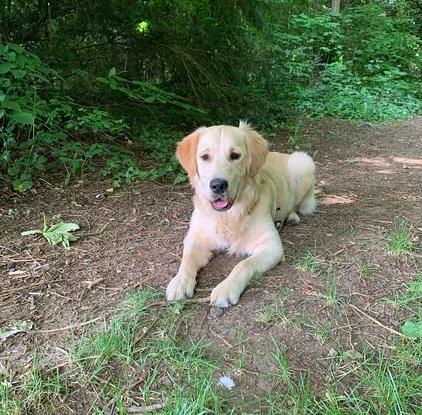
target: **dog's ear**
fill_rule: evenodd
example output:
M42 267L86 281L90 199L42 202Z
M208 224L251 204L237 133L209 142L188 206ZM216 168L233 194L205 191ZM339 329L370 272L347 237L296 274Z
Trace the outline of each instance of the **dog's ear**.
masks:
M248 155L248 159L247 174L251 177L255 177L258 171L263 165L269 152L268 143L262 136L247 123L241 120L238 127L245 133L246 139L246 143Z
M176 156L182 166L188 174L191 183L196 174L197 170L196 155L196 151L199 138L199 134L201 129L199 128L179 142L177 146L176 152Z

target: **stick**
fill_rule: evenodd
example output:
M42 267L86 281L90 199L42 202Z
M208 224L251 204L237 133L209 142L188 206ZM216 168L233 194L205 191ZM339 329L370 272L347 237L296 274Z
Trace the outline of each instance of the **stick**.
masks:
M133 345L135 346L141 339L145 337L148 333L155 325L159 319L160 316L157 316L149 326L146 330L139 335L137 337L134 341Z
M134 406L127 408L127 413L130 414L141 414L153 412L153 411L161 409L164 407L164 404L155 404L151 405L142 407L138 407Z
M97 317L97 318L81 323L76 323L78 324L71 325L56 329L38 330L31 332L34 333L49 333L63 331L81 327L86 325L91 324L101 319L103 317Z
M232 345L226 340L221 336L215 332L211 329L210 332L215 336L225 343L229 348L233 348L233 345Z
M392 333L397 335L401 337L408 338L405 335L387 326L386 326L379 321L377 320L373 317L369 315L365 312L356 306L352 304L349 304L350 307L360 314L366 317L374 323L379 326Z

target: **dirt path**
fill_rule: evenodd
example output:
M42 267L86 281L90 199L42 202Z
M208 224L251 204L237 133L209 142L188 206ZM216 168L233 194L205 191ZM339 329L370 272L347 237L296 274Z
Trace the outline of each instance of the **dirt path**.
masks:
M308 143L317 151L318 185L321 191L317 215L305 219L297 227L287 226L281 232L288 260L270 271L245 292L238 306L231 308L218 318L210 317L208 305L199 305L196 323L185 329L188 334L208 340L213 347L226 349L228 366L233 368L244 393L256 393L267 388L266 379L255 375L272 369L267 350L273 341L283 344L290 362L296 373L310 369L318 369L314 381L317 387L330 372L328 356L336 350L355 350L364 345L376 349L383 345L392 334L357 311L350 303L390 328L398 329L408 313L389 300L400 294L422 269L420 250L414 255L392 256L385 251L386 235L396 229L402 221L410 221L413 241L419 248L422 229L422 116L409 121L379 126L361 125L335 120L310 121L305 125L303 142ZM60 330L105 315L129 292L148 286L163 290L178 268L184 235L187 229L191 208L189 188L152 183L143 183L109 193L110 181L86 176L85 182L63 189L53 186L22 196L3 194L0 202L1 254L0 325L15 319L34 321L34 331L13 336L0 344L0 365L19 366L29 361L34 350L41 350L53 361L59 358L61 348L80 335L82 328ZM83 238L66 252L62 247L51 247L38 238L20 236L20 231L42 227L42 212L49 218L59 214L62 220L80 223L85 233L95 233L107 226L101 233ZM201 272L198 287L205 290L214 286L227 275L237 260L221 254ZM272 147L278 150L285 148L286 137L281 137Z

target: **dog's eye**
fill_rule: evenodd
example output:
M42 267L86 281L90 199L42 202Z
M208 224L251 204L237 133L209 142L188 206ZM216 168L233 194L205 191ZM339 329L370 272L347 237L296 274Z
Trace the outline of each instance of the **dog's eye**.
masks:
M233 160L237 160L239 159L241 155L239 153L233 152L230 155L230 159Z
M199 157L203 160L205 160L203 161L209 160L209 155L208 154L204 154Z

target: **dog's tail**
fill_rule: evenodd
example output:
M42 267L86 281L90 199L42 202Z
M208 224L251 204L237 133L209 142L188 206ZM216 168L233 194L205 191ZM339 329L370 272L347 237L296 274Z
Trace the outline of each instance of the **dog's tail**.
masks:
M301 214L307 215L311 214L316 210L316 205L314 185L315 163L309 155L303 152L294 152L289 157L287 164L287 171L290 185L295 194L295 206Z

